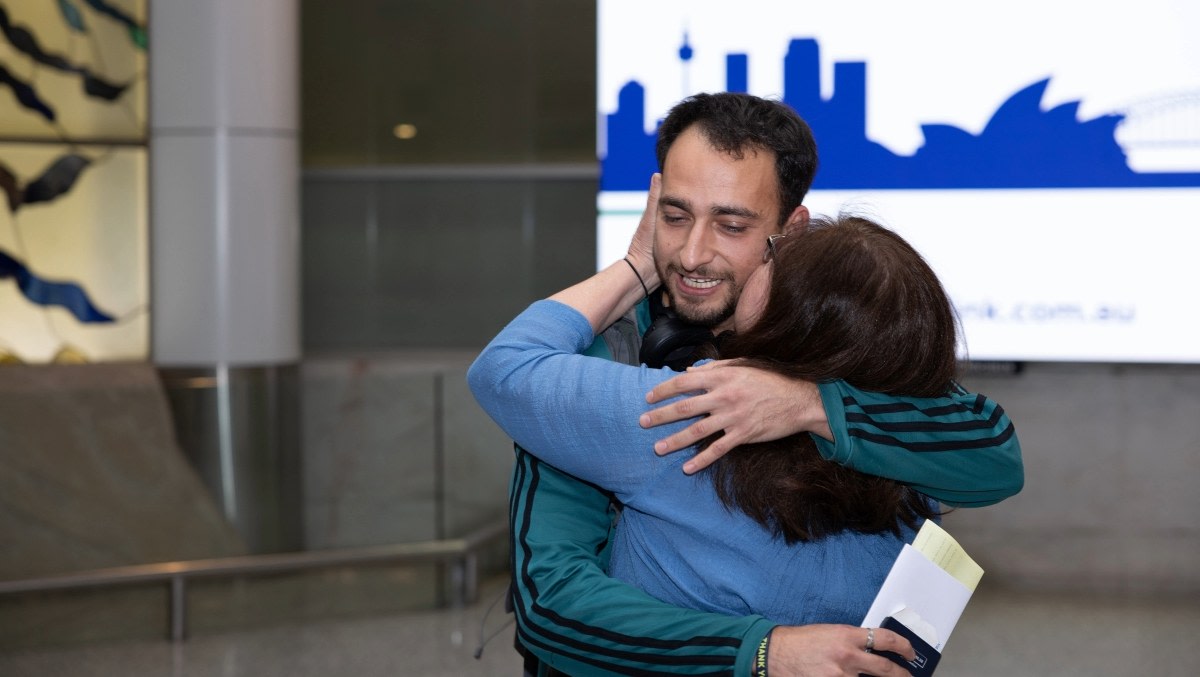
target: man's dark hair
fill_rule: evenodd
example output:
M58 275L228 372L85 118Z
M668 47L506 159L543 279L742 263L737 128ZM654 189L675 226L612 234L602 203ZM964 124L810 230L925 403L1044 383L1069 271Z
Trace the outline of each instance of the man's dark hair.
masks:
M803 200L812 184L818 165L816 144L808 124L790 107L784 103L747 94L722 92L696 94L676 104L668 113L659 128L656 149L659 171L664 167L668 151L679 135L695 124L714 149L741 159L747 150L767 149L774 153L779 196L781 225Z
M864 218L845 216L835 219L815 218L804 231L778 239L766 304L752 327L719 341L719 358L743 358L746 364L797 379L819 382L842 379L859 389L903 396L938 397L955 390L957 323L949 298L934 272L915 249L896 234ZM811 540L848 529L865 533L899 532L901 522L915 529L918 518L937 514L927 499L909 487L892 480L860 473L822 458L809 434L800 434L774 442L744 445L722 457L711 467L716 489L725 505L738 508L791 542Z

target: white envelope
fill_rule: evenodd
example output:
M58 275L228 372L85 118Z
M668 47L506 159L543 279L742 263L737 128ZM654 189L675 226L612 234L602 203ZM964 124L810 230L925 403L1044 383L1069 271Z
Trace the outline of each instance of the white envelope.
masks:
M878 627L887 616L896 617L903 610L907 610L897 618L940 653L943 649L973 592L953 576L910 545L905 544L862 623L862 627ZM919 620L913 620L914 614Z

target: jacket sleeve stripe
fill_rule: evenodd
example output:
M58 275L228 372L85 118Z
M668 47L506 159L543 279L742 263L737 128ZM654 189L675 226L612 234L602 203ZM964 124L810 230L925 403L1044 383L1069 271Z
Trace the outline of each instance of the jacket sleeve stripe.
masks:
M620 674L658 674L636 672L637 668L601 660L597 656L637 662L645 665L682 666L716 666L732 668L742 639L736 637L698 636L682 640L670 640L617 633L563 616L538 604L539 590L527 564L532 550L527 543L534 501L540 479L539 460L522 451L518 451L518 466L514 476L514 490L510 511L515 541L513 551L513 570L520 578L513 605L519 621L518 627L523 642L580 662L601 667ZM617 645L661 651L675 651L705 648L725 648L733 650L726 654L684 654L642 653L586 642L588 638ZM582 636L582 640L557 632L556 627L561 630L570 630ZM547 645L534 634L562 646ZM565 652L563 647L569 647L586 653ZM727 670L713 674L730 674Z
M918 413L933 418L969 412L976 415L982 412L988 401L986 397L977 394L971 408L960 402L922 409L910 402L899 401L881 404L860 404L855 397L848 395L842 398L843 405L848 408L854 407L866 414Z
M1004 410L997 405L988 419L974 419L959 421L903 421L891 422L876 418L864 413L845 413L845 419L848 424L859 424L872 427L882 431L897 432L928 432L937 434L956 431L989 430L995 429L1004 415Z
M990 437L970 440L938 441L922 442L904 441L892 436L872 433L858 428L852 428L847 431L850 436L876 443L881 445L892 446L912 452L935 452L958 451L969 449L981 449L1002 446L1015 434L1014 426L1010 423L1000 434Z

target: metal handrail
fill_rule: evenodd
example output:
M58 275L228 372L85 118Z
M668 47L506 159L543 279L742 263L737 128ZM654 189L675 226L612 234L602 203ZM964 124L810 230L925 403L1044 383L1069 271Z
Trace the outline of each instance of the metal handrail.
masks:
M35 578L0 581L0 595L163 582L170 584L170 640L180 641L186 638L186 584L189 579L285 572L356 565L444 562L451 563L451 577L455 596L451 603L458 606L475 600L478 588L477 549L508 534L508 521L498 521L460 538L379 546L227 557L103 568Z

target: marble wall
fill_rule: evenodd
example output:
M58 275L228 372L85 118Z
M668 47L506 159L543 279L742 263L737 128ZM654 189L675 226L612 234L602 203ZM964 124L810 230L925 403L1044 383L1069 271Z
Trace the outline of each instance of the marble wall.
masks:
M0 520L0 579L12 579L103 567L242 554L247 549L179 448L158 371L145 363L77 366L9 366L0 371ZM505 518L512 445L475 404L465 384L465 371L475 354L470 351L313 357L301 366L304 541L307 548L352 547L457 537Z
M1142 365L1031 364L1016 376L972 376L966 385L999 401L1014 420L1022 445L1027 484L1019 495L993 507L954 512L944 522L988 572L984 579L1019 587L1200 594L1200 492L1196 489L1200 468L1200 367L1184 365Z
M131 363L94 365L6 366L0 369L0 544L0 579L13 579L104 567L243 554L245 548L178 447L163 389L153 365Z
M308 548L359 546L456 537L506 517L508 479L512 463L511 444L475 403L465 384L465 372L475 353L467 351L310 357L303 365L302 374L305 540Z

